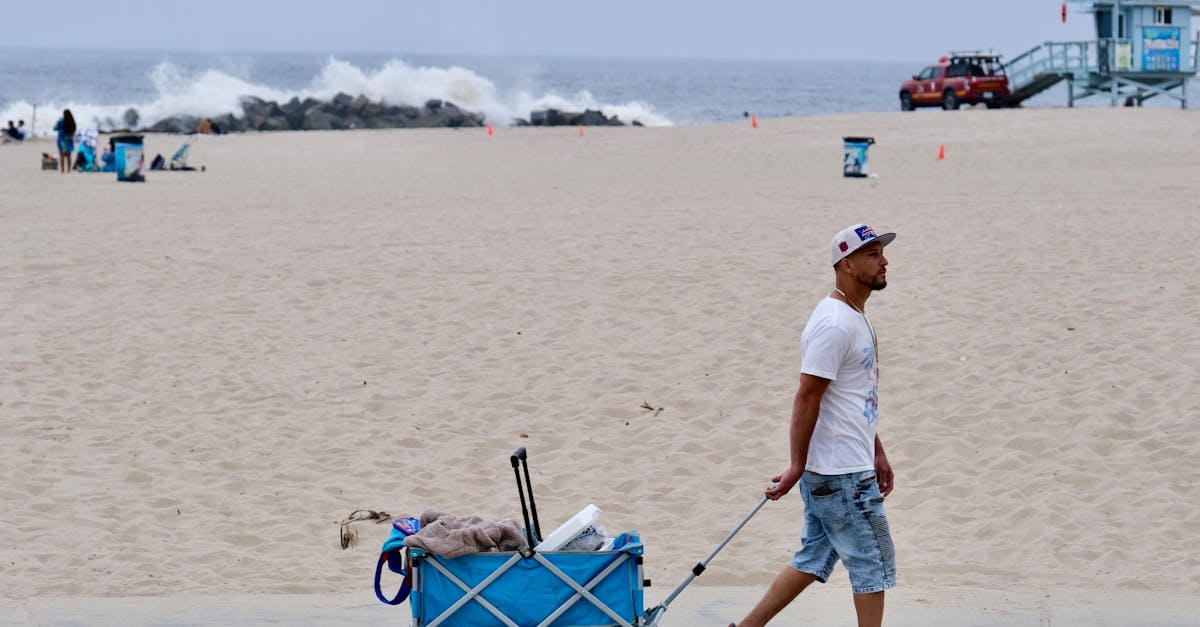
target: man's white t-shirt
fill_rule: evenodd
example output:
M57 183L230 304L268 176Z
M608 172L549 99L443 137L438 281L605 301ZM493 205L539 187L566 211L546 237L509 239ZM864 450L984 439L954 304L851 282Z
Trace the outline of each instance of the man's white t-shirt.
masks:
M864 316L842 301L827 297L816 306L802 334L802 373L827 379L831 382L822 398L817 423L810 442L805 470L826 475L844 474L874 469L874 444L878 415L878 373L876 365L875 345L870 328Z

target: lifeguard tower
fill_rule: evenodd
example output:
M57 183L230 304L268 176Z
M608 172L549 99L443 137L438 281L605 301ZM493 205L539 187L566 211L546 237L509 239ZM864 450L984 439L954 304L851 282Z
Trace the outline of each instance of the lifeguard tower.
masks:
M1181 0L1071 0L1077 4L1086 5L1081 12L1093 14L1096 31L1096 40L1067 42L1046 42L1027 51L1006 64L1012 96L1008 104L1017 104L1065 79L1068 89L1068 106L1073 108L1075 101L1094 95L1108 94L1114 107L1121 103L1141 105L1144 101L1160 95L1178 100L1184 109L1188 108L1188 81L1195 77L1200 63L1200 31L1193 31L1192 17L1200 14L1200 2Z

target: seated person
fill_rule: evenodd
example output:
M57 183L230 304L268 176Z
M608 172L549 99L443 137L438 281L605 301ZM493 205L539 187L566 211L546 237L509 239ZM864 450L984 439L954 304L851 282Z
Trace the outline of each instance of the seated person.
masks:
M9 120L2 136L0 136L0 141L6 142L20 142L24 140L24 136L14 125L13 121Z
M114 140L110 138L107 148L100 158L100 161L102 165L102 171L107 172L116 172L115 158Z

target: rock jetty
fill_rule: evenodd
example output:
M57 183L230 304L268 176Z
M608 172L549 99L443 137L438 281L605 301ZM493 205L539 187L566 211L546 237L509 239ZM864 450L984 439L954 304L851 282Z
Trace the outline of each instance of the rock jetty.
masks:
M331 101L322 101L311 98L301 100L295 97L283 104L250 96L241 99L242 115L226 114L208 117L218 132L373 129L388 128L472 128L487 125L487 120L482 114L464 110L451 102L435 99L427 101L423 106L389 105L361 96L354 97L340 92ZM510 124L518 126L625 126L616 115L610 117L595 109L576 112L546 109L531 112L529 119L513 119ZM141 132L192 133L201 125L201 117L173 116L141 129ZM140 116L136 110L130 109L122 115L127 126L135 126ZM637 120L631 125L642 126Z

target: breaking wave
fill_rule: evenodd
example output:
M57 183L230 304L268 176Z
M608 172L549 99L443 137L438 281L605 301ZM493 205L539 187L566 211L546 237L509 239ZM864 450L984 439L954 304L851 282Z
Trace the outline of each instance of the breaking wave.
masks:
M331 56L306 86L296 89L279 88L241 78L224 69L187 70L172 61L161 61L148 72L151 91L122 103L100 104L62 97L37 103L35 132L46 135L63 108L70 108L80 128L93 128L100 131L148 127L163 119L179 116L217 116L229 113L242 116L240 100L248 95L282 104L293 97L329 100L340 92L394 105L420 106L432 98L456 103L462 109L479 113L497 125L508 125L518 118L528 119L531 111L549 108L574 111L597 109L610 117L616 115L627 124L636 121L648 126L669 126L673 123L646 102L605 103L599 101L586 88L569 94L546 90L534 94L529 88L497 86L492 80L464 67L423 67L393 59L374 69L365 69ZM3 105L0 121L23 119L29 123L34 116L34 103L16 98Z

